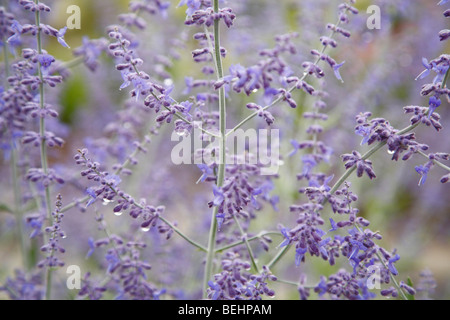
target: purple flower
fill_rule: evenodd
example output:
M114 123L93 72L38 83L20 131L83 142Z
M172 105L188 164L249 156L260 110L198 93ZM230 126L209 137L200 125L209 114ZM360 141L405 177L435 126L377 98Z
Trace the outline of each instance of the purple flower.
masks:
M188 101L184 101L179 104L183 107L183 110L181 112L184 116L188 117L190 116L189 113L191 110L194 104ZM171 91L172 90L167 90L166 93L169 91Z
M224 193L222 189L216 186L214 186L213 190L214 198L213 202L214 206L219 206L224 202L225 198Z
M116 187L121 183L121 178L119 176L115 175L109 175L105 177L104 182L108 185L115 188Z
M329 220L331 224L332 228L328 231L330 232L331 231L335 231L339 228L338 227L335 221L331 218Z
M190 94L194 86L194 78L192 77L185 77L185 81L186 87L184 91L183 92L184 95L186 95Z
M314 289L315 292L319 294L319 297L321 297L326 293L328 289L326 280L327 279L323 276L320 277L320 282L318 284Z
M326 246L331 240L331 238L329 236L328 238L321 240L318 245L319 249L319 250L321 254L324 259L328 259L329 255L327 249L326 250Z
M318 164L314 156L315 155L306 155L302 157L303 166L303 170L302 174L305 175L307 175L311 173L312 171Z
M7 41L10 45L15 46L19 46L21 43L21 39L20 37L23 31L23 27L18 21L14 20L11 26L11 28L14 32L14 35L10 36Z
M353 249L352 252L348 258L349 258L350 261L354 256L355 258L360 250L365 251L367 250L367 247L361 242L357 240L349 239L351 240L349 240L351 244Z
M98 58L101 54L106 49L108 44L107 40L102 38L93 40L86 36L84 36L82 40L82 45L74 50L73 53L76 56L80 56L84 57L84 62L87 67L92 71L96 71L98 64Z
M224 222L225 220L225 214L221 213L220 213L216 215L216 220L217 218L218 227L217 225L218 230L221 230Z
M367 144L370 138L371 130L369 127L363 126L358 126L356 130L355 131L356 134L362 136L363 138L362 142L361 140L361 145Z
M415 167L416 172L420 174L421 176L421 177L418 184L420 186L425 184L427 177L428 174L430 169L428 166L424 165L420 165Z
M296 249L295 258L295 263L297 267L301 265L300 264L304 258L305 253L306 255L307 249L305 248L301 248L301 247Z
M285 239L279 246L280 248L286 246L290 243L291 239L287 228L282 228L281 231L282 235L286 238Z
M120 260L116 253L114 252L108 252L106 256L105 257L108 264L107 272L109 273L113 273L120 265Z
M356 167L358 177L362 177L365 172L371 180L372 179L376 178L375 172L374 171L372 167L372 162L369 160L364 160L359 152L355 151L354 150L352 154L345 154L341 156L342 159L345 163L345 167L347 170L353 167Z
M323 179L323 184L317 187L323 192L328 192L332 189L331 188L328 184L333 180L334 176L335 175L330 175L332 176L325 177L324 181Z
M39 62L43 68L45 70L46 70L50 67L53 62L55 62L55 58L52 56L48 54L41 54L37 56L37 58Z
M400 258L400 257L397 253L396 255L388 260L388 268L390 272L394 275L398 275L398 272L395 266L394 267L394 263L401 259Z
M425 70L420 74L419 75L416 79L416 80L420 79L421 80L428 76L430 74L433 67L433 65L429 63L427 59L424 56L422 59L422 63L425 68Z
M220 298L221 290L222 290L220 286L212 281L208 281L208 284L210 288L210 292L212 292L212 295L209 297L213 300L218 300L219 296Z
M450 0L442 0L437 4L439 5L443 5L449 2Z
M44 221L43 217L40 215L32 215L34 216L27 217L26 222L27 220L27 225L29 225L33 230L33 231L30 235L31 240L33 238L34 238L41 233L41 231Z
M337 64L333 66L333 70L336 77L336 78L342 82L344 82L340 74L339 68L340 69L345 63L345 61L340 64Z
M88 207L93 203L94 203L97 198L97 195L95 191L92 187L86 189L86 193L91 197L87 204L86 203L86 207Z
M208 176L212 175L213 173L213 171L208 165L204 164L198 164L197 166L203 173L200 179L201 182L204 182Z
M96 247L95 246L95 242L93 238L91 236L88 240L89 248L90 248L86 256L86 258L89 258L94 252Z
M430 119L430 118L436 109L441 105L441 101L439 97L433 96L432 96L429 101L429 112L428 119Z
M300 150L300 146L299 142L295 140L290 140L291 144L294 148L294 150L289 153L288 157L290 157L297 153L298 150Z

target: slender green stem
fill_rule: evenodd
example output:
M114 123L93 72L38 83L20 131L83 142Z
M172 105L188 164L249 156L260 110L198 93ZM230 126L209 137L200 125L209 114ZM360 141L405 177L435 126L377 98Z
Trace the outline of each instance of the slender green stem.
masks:
M347 170L339 179L330 190L329 192L332 196L341 186L352 174L352 173L356 171L356 167L352 167ZM267 266L267 267L271 268L278 263L285 254L289 251L293 244L289 244L281 249L271 261ZM384 141L379 143L373 147L363 155L361 159L366 160L387 144L388 143ZM420 124L415 124L407 127L401 130L396 133L398 135L402 135L411 131L416 128ZM323 205L329 201L325 199L322 204Z
M226 135L230 135L254 118L258 115L260 111L257 111L248 116L232 129ZM266 111L267 109L271 108L276 105L284 99L285 98L281 95L271 103L263 108L262 110ZM302 76L299 81L304 81L309 75L309 73L305 72ZM329 46L323 45L321 52L321 55L325 53L328 47ZM320 55L313 64L317 66L321 61ZM296 89L296 85L288 89L288 93L290 93ZM332 30L330 35L329 38L333 38L336 32L336 31ZM341 20L339 19L335 24L337 27L341 24ZM345 12L349 10L347 9L346 8Z
M178 112L177 111L174 115L175 117L192 126L194 126L194 124ZM213 137L220 138L218 135L200 127L198 127L199 130L208 135ZM133 63L133 68L136 74L140 76L141 72L138 67L134 64ZM153 92L149 93L158 101L161 102L161 99ZM122 50L126 53L127 52L128 52L127 48L122 44L121 45ZM164 104L162 104L165 109L169 111L172 111L169 107ZM178 105L178 102L172 98L173 102Z
M89 200L90 198L90 196L85 196L85 197L78 199L68 204L61 209L62 214L63 213L68 211L76 206L77 206L77 204L85 202Z
M450 172L450 167L449 167L446 165L435 159L433 160L432 160L434 164L444 169L445 170ZM429 159L429 156L423 152L419 150L418 153L424 157L428 159Z
M131 159L136 157L139 153L141 151L140 148L136 148L133 152L118 168L114 173L114 175L118 175L131 163ZM88 195L84 197L74 201L61 208L60 212L62 213L66 212L76 206L77 204L87 202L90 198L89 194ZM148 144L150 140L149 140L146 135L142 140L139 145L142 147L144 147Z
M297 288L301 285L297 282L286 280L277 278L277 282L294 286L296 286ZM302 285L303 288L312 289L316 288L318 286L316 285Z
M181 231L171 223L163 217L160 216L159 219L166 224L176 233L182 238L195 247L201 251L206 252L207 252L207 249L203 246L190 238Z
M248 122L254 118L258 115L258 113L254 113L248 116L232 129L228 131L227 136L231 135L232 134ZM282 98L284 97L280 96L270 104L262 109L265 110L266 110L276 105L284 99ZM293 90L297 88L294 86L288 90L289 93L293 91Z
M217 176L217 186L222 188L225 178L226 154L226 142L227 138L226 133L226 108L225 91L223 87L219 89L219 102L220 124L220 137L219 166ZM204 298L206 298L207 294L206 288L208 287L208 282L211 278L213 269L213 263L215 255L215 250L217 230L217 216L219 207L215 206L212 213L208 244L208 248L205 267L203 286ZM213 55L217 73L217 78L219 79L223 78L223 68L222 59L220 51L220 29L219 24L220 20L215 20L214 25L214 51ZM214 10L217 14L219 11L219 0L214 0ZM207 36L209 37L209 33L207 32Z
M330 194L334 194L340 187L356 169L356 167L352 167L345 172L330 190ZM364 160L368 159L379 150L387 144L387 141L382 141L384 142L380 142L373 147L364 154L360 157ZM416 128L419 124L415 124L407 127L401 130L396 133L398 135L402 135L407 133L411 131ZM326 198L323 204L327 202Z
M292 246L291 244L285 246L280 250L278 252L274 257L267 265L268 268L271 269L278 263L285 254L289 251Z
M289 244L278 251L277 255L270 261L268 265L269 269L278 263L281 259L290 249L291 245ZM350 170L346 171L344 175L340 178L338 182L329 193L333 194L339 187L355 170L355 168L351 168ZM238 124L235 128L231 130L230 134L236 130L255 117L259 113L255 112L246 118ZM274 106L284 99L281 95L269 105L263 108L264 111ZM304 81L310 74L305 72L299 81ZM323 45L321 52L323 54L327 51L328 46ZM313 64L317 66L321 61L320 55ZM337 31L332 30L329 38L333 38ZM296 89L295 85L288 90L289 93ZM341 23L340 18L335 25L338 27ZM348 11L348 9L345 10Z
M268 235L273 235L282 236L280 232L270 231L272 232L262 232L255 236L251 237L250 237L246 240L249 242L260 239L261 238ZM216 249L216 253L219 253L228 250L237 246L245 244L245 241L243 240L239 241L237 241L228 245L221 247Z
M159 220L160 220L169 226L172 230L189 243L201 251L206 252L208 251L205 247L191 239L185 234L171 223L163 217L159 216ZM141 149L137 148L118 168L114 173L114 175L120 174L123 169L127 167L131 163L130 159L136 157L140 150ZM79 203L87 202L90 198L90 196L86 196L84 197L72 202L61 209L60 212L62 213L66 212L74 207ZM141 141L140 146L144 147L150 140L146 137ZM142 209L142 207L137 203L134 204ZM110 186L111 190L116 191L112 186Z

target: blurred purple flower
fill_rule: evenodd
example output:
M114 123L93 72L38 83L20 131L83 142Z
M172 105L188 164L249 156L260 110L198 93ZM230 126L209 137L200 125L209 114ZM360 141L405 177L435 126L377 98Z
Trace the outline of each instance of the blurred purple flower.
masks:
M202 4L202 1L200 0L181 0L177 7L180 7L186 5L187 5L188 9L187 7L186 13L188 16L192 16L194 12L200 9Z
M222 189L216 186L214 186L213 190L214 198L213 202L214 206L219 206L224 202L225 198L224 193Z
M198 164L197 166L202 172L203 173L200 179L201 182L204 182L208 176L212 175L213 173L213 171L208 165L204 164Z
M57 34L57 39L59 43L63 46L67 48L71 48L70 47L66 42L64 38L65 35L67 31L67 26L65 26L65 27L59 30Z
M18 21L14 20L11 26L11 28L14 32L14 35L10 36L7 41L10 45L15 46L19 46L21 43L21 37L20 37L23 31L23 27Z
M36 57L43 68L45 70L47 70L51 65L53 63L56 61L54 57L48 54L40 54Z
M415 167L416 172L420 174L421 176L421 177L418 184L420 186L425 184L429 170L430 170L428 166L424 165L420 165Z
M363 138L361 142L361 145L367 144L370 138L371 130L369 127L365 126L358 126L355 131L356 134L362 136Z
M331 224L331 228L332 227L329 231L329 232L331 231L335 231L339 228L338 227L335 221L331 218L329 220Z

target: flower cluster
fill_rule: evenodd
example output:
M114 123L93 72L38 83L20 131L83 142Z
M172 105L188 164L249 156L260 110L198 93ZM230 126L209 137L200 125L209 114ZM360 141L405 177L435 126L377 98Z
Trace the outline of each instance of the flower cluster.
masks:
M89 180L94 181L97 185L89 188L85 191L89 195L89 199L86 205L88 207L98 200L106 204L111 204L117 201L114 205L113 212L117 215L122 215L122 213L128 211L130 216L135 219L142 219L141 228L148 231L152 227L156 227L160 217L164 212L164 206L154 207L146 204L145 199L138 202L134 198L120 190L121 178L114 174L110 174L105 171L101 171L101 167L100 163L92 161L88 156L88 149L82 149L75 156L76 163L86 168L80 174ZM159 226L160 232L167 234L168 239L173 231L169 228L163 226Z
M241 260L237 254L228 253L226 258L222 260L222 272L214 276L214 281L209 281L208 297L213 300L239 300L243 299L248 300L261 300L263 296L273 297L276 293L268 287L268 281L276 281L277 279L270 271L267 267L263 267L263 271L259 274L253 275L245 271L251 268L250 263Z
M164 294L165 290L158 290L155 285L148 281L147 272L153 267L147 262L141 260L141 252L148 246L144 243L139 241L127 241L116 235L110 235L106 238L95 240L90 239L90 243L91 249L88 254L88 258L92 255L95 249L110 247L106 252L105 256L107 275L111 278L106 285L100 286L95 285L89 280L90 274L86 274L83 281L83 287L78 294L81 298L87 296L94 300L101 299L104 293L109 289L115 291L117 295L114 299L125 300L158 300L160 295ZM98 218L99 223L104 220L102 218Z

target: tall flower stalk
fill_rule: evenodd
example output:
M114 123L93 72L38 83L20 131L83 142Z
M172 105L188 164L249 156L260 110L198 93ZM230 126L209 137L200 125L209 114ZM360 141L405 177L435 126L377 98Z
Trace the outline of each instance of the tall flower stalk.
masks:
M48 176L48 161L47 146L44 140L46 129L45 117L41 117L39 121L39 133L42 139L40 146L40 151L41 167L45 176ZM45 96L43 72L42 68L43 68L42 64L39 60L38 65L39 87L39 104L42 111L45 107ZM36 35L37 49L39 55L43 54L41 30L40 25L41 23L40 10L36 10L35 15L35 24L38 28ZM51 201L50 187L48 184L45 188L45 208L49 225L53 224ZM46 276L46 299L51 300L52 278L52 268L48 268ZM35 4L39 6L39 0L35 0ZM44 243L48 241L44 240ZM43 237L46 239L46 236Z

